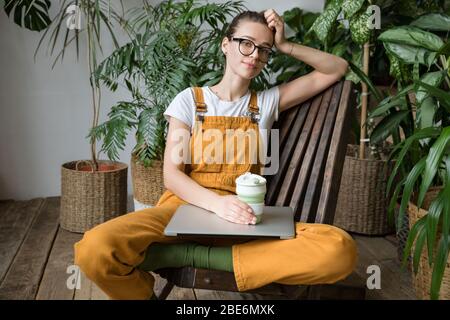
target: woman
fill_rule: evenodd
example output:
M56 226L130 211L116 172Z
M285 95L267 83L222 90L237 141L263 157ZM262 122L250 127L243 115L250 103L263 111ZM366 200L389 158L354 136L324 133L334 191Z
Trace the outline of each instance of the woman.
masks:
M188 166L175 160L173 155L179 146L178 137L181 130L188 138L192 133L190 151L199 146L205 148L205 139L201 136L206 129L219 130L222 135L227 130L257 130L270 129L279 113L306 100L338 81L346 72L348 66L346 61L334 55L286 41L284 34L284 21L274 10L270 9L263 13L243 12L234 18L221 44L221 48L226 59L225 74L219 83L211 87L189 88L178 94L165 112L169 125L164 161L164 180L167 191L159 200L156 207L127 214L104 223L85 233L84 238L75 245L75 262L85 274L113 299L144 299L153 298L154 277L148 272L165 267L193 266L234 272L239 291L246 291L273 282L288 284L305 284L332 283L344 278L353 271L356 261L356 247L351 237L342 230L329 225L296 223L296 238L288 240L254 240L229 243L226 239L199 239L186 243L174 237L166 237L162 232L179 205L189 203L210 210L223 219L233 223L255 224L255 217L251 208L235 196L235 178L248 170L259 174L260 163L250 163L246 157L244 163L236 163L236 152L233 161L219 164L193 156L193 162ZM311 73L276 87L255 94L248 91L250 81L259 74L267 62L273 45L280 51L306 63L315 68Z

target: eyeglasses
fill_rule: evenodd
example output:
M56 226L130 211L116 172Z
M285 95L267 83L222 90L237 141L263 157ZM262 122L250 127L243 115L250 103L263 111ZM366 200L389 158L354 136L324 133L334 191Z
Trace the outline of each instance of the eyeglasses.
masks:
M249 56L254 52L256 48L258 48L259 60L264 63L268 62L273 52L271 48L261 46L257 46L254 42L248 39L242 38L238 38L232 37L231 40L239 42L239 50L241 54L245 56Z

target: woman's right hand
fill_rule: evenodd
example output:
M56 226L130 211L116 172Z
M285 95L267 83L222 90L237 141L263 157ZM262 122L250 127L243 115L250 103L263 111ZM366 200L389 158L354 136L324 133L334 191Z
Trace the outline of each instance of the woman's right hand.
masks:
M256 224L256 218L251 207L246 203L238 199L237 195L226 195L224 196L220 196L212 211L218 215L221 218L231 222L242 224Z

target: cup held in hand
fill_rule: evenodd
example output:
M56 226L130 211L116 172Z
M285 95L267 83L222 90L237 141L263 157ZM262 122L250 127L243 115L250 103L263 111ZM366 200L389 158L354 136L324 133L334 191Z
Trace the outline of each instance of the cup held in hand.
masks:
M247 203L252 208L255 215L257 219L256 223L259 223L261 221L263 212L265 195L266 193L266 179L261 176L248 172L236 178L236 192L240 200Z

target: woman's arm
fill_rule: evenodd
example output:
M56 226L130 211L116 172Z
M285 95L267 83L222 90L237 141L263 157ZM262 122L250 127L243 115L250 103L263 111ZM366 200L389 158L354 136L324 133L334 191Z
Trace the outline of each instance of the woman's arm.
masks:
M190 130L188 126L176 118L170 117L167 139L164 157L164 165L163 169L164 175L164 183L165 187L186 202L216 213L219 217L232 222L245 224L250 223L255 219L250 206L240 200L235 196L221 196L210 190L201 186L184 173L185 164L178 159L178 153L180 149L187 151L189 147Z
M313 67L315 70L307 74L289 82L279 85L280 94L279 111L283 111L304 101L322 91L340 79L346 74L348 66L347 61L339 57L313 48L290 42L286 42L278 49L285 54L288 54L297 59Z
M284 34L284 20L272 9L265 11L265 15L269 28L274 29L275 33L274 39L276 48L283 53L291 56L313 67L315 70L304 76L283 84L279 86L280 93L279 110L281 112L304 101L320 92L334 83L343 77L347 71L348 65L347 61L337 56L309 47L286 41Z

